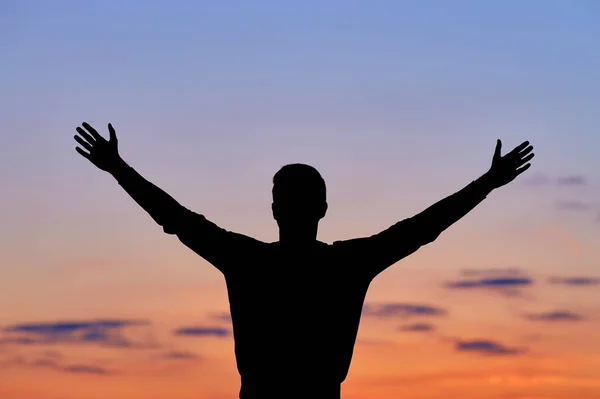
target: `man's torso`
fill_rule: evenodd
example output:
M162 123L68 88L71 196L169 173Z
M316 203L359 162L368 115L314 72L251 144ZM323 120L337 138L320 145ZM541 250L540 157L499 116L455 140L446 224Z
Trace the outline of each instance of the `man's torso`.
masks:
M318 242L299 248L286 247L280 243L255 243L245 259L225 273L232 316L237 364L242 378L242 395L246 387L260 389L261 385L276 387L278 381L285 381L285 385L324 386L332 385L339 390L339 386L346 377L351 360L363 303L370 281L342 247Z

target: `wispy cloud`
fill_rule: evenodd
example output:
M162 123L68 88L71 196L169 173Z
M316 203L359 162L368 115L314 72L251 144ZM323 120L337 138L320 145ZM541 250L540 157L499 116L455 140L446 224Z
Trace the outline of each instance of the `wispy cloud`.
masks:
M430 332L434 330L435 330L435 326L433 324L427 323L413 323L415 324L403 325L398 327L398 331L405 332Z
M78 364L76 365L69 365L61 367L60 370L71 373L95 374L102 375L108 374L112 374L114 372L110 372L106 369L102 367L91 365Z
M591 205L585 202L577 200L561 200L556 202L556 206L559 210L570 211L586 211L591 209L592 207Z
M525 353L525 350L521 348L517 348L509 347L494 341L483 339L479 339L475 340L458 340L455 345L455 351L475 353L486 355L519 355Z
M573 286L583 286L600 285L600 278L592 277L553 277L548 280L552 284L559 284Z
M192 326L187 327L180 327L173 331L174 335L183 336L211 336L223 337L231 335L230 330L224 328L218 327Z
M39 368L44 368L67 373L91 374L98 375L105 375L116 374L117 372L98 365L86 364L79 363L73 364L59 362L56 357L44 356L30 360L28 360L21 356L17 356L2 364L3 367L14 367Z
M486 278L464 279L445 283L444 286L449 289L458 290L492 290L507 296L517 296L521 295L521 289L530 286L534 283L532 279L528 277L484 277Z
M446 285L448 288L459 289L463 289L487 287L495 288L499 287L501 288L508 287L523 286L527 286L533 284L533 280L525 277L519 278L506 277L504 278L489 278L466 280L461 280L447 283Z
M196 360L201 359L199 355L192 352L186 351L174 351L176 350L168 352L167 353L163 355L163 358L171 359L186 360Z
M543 186L551 184L552 180L547 176L543 174L539 173L535 173L537 174L534 174L530 177L523 179L523 184L529 186Z
M575 174L552 177L541 173L537 173L532 176L528 178L523 180L523 184L530 186L546 186L550 185L571 187L584 186L587 182L586 178L582 175Z
M365 304L363 307L363 315L367 316L383 318L393 318L391 317L407 318L417 316L443 316L447 315L448 311L438 307L420 304L396 303L386 303L382 304Z
M557 177L555 181L557 185L564 186L582 186L586 184L586 180L584 176L580 175L565 175L567 176L563 176Z
M104 346L128 348L150 346L146 343L138 343L126 338L123 334L124 329L132 326L149 325L149 321L141 320L114 320L101 319L88 321L62 321L35 323L23 323L11 325L3 328L4 335L0 339L0 343L7 344L35 345L42 344L95 344Z
M223 312L219 313L215 313L211 314L211 318L214 320L222 321L231 323L230 322L232 321L230 313L226 312Z
M535 321L560 322L575 322L584 320L583 316L579 314L564 310L557 310L549 312L543 313L529 314L525 316L527 319Z

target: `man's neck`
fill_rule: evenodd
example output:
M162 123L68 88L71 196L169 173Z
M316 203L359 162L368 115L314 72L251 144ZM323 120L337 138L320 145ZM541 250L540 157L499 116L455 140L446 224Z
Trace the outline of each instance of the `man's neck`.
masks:
M317 241L317 225L312 226L296 226L288 228L279 228L279 242L287 244L308 244L313 243Z

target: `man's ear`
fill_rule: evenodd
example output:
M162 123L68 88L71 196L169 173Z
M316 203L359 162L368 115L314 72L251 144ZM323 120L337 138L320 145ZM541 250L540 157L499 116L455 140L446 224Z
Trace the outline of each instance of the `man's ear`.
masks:
M321 208L320 212L319 219L321 219L325 216L328 209L328 203L326 202L324 202Z
M277 213L275 204L274 202L271 204L272 214L275 220L277 220Z

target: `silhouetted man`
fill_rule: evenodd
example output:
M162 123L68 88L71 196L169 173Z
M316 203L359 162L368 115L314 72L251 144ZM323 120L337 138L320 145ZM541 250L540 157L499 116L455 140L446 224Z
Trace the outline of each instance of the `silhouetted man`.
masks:
M273 178L272 214L279 227L279 241L267 243L221 228L204 217L187 209L135 171L119 155L115 130L108 124L110 139L106 140L86 122L76 128L77 151L99 168L111 174L124 189L167 233L176 235L179 240L222 272L227 285L233 328L237 365L241 378L240 399L267 399L308 398L339 399L342 384L349 370L364 299L371 281L382 271L434 240L447 228L468 213L495 189L507 184L530 167L529 161L533 158L532 147L527 141L501 157L501 140L497 141L490 170L461 190L412 217L402 220L376 235L328 244L317 240L318 222L325 216L327 209L325 182L315 168L302 164L292 164L282 167Z

